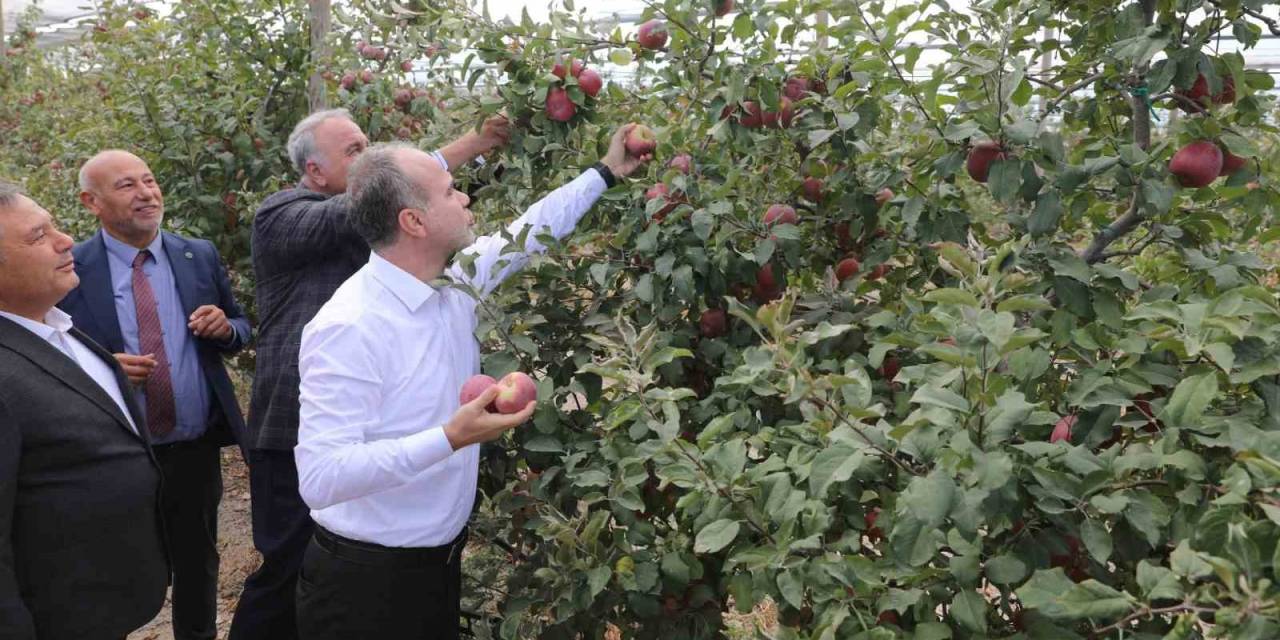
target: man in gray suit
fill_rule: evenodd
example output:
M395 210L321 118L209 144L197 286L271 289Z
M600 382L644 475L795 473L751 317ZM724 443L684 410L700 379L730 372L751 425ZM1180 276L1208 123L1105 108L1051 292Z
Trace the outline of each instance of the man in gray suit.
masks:
M79 282L72 255L73 239L57 230L51 215L12 186L0 182L0 640L117 640L149 621L162 607L170 574L159 513L160 472L141 415L128 390L128 382L113 356L73 327L70 316L54 307Z

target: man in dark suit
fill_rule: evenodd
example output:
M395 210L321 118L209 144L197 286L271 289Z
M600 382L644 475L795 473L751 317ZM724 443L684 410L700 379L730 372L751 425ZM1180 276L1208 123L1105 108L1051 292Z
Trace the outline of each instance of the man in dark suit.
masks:
M115 640L148 622L162 607L169 575L159 511L161 474L149 445L141 413L129 393L128 382L114 358L73 326L73 319L53 305L79 283L73 267L72 239L55 228L51 215L11 186L0 183L0 640Z
M131 153L111 149L95 156L81 168L81 202L101 220L102 230L74 248L75 268L81 282L59 305L85 333L111 351L133 383L165 482L163 509L173 561L173 628L175 640L211 640L216 637L218 556L217 539L217 512L222 493L220 447L236 442L245 425L222 356L242 349L250 337L249 323L233 297L228 277L212 244L159 231L164 212L162 192L146 163Z

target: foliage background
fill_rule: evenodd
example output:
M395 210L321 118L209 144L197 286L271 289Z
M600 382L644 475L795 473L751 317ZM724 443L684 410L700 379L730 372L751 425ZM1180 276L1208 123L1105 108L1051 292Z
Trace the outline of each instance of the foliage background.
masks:
M1247 45L1278 28L1260 0L989 1L955 11L943 2L743 2L722 19L704 1L670 0L647 9L671 27L665 51L646 51L567 4L546 23L502 23L454 2L355 2L337 12L330 90L376 140L402 136L433 146L501 109L521 124L511 149L460 178L483 181L475 208L491 229L596 159L612 128L631 119L659 126L659 158L691 153L697 170L688 176L660 164L604 197L572 239L535 263L484 308L485 372L537 371L543 405L532 425L487 451L477 532L502 558L483 579L501 637L715 637L728 633L724 613L775 602L783 638L1194 637L1270 638L1280 634L1276 565L1280 552L1280 317L1271 265L1253 252L1277 238L1273 80L1216 47L1226 31ZM163 20L126 3L103 4L103 20L80 45L50 52L22 46L0 72L0 172L25 181L31 193L82 238L93 227L75 202L75 167L98 148L139 148L165 185L171 228L215 240L236 271L242 299L252 301L247 238L255 203L293 178L283 154L284 136L305 111L307 29L303 3L216 0L181 3ZM568 54L631 67L637 81L590 98L564 80L580 114L564 125L542 115L551 59ZM1178 189L1165 164L1184 142L1212 138L1249 163L1205 189ZM803 93L790 128L749 129L721 112L746 99L777 110L787 78L822 80L826 91ZM968 148L990 138L1009 149L984 185L965 175ZM427 60L423 94L402 109L393 102L403 58ZM1232 77L1235 103L1195 107L1176 97L1200 75L1215 93ZM641 193L659 179L678 193L678 206L659 222ZM772 202L797 205L800 224L765 228L759 214ZM920 65L922 34L941 43L950 60L930 70ZM702 335L698 317L709 308L730 314L725 336ZM361 39L391 48L388 61L363 60L352 48ZM855 253L860 274L838 283L830 266ZM767 263L782 282L777 302L756 280ZM375 81L337 90L343 72L375 71ZM798 195L806 176L824 179L820 202ZM1046 442L1063 418L1075 419L1068 442Z

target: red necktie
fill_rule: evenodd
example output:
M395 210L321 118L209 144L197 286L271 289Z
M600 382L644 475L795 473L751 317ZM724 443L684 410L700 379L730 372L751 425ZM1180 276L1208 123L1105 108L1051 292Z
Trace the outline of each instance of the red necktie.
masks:
M132 285L141 354L154 354L157 364L145 383L147 421L150 432L156 436L164 436L172 432L176 424L174 393L170 376L170 367L164 344L162 327L154 294L149 281L141 267L152 254L147 249L136 254L132 267Z

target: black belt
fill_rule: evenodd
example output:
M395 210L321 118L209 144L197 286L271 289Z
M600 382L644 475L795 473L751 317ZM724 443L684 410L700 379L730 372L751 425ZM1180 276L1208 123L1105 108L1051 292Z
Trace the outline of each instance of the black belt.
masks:
M320 547L333 554L353 561L374 564L390 562L407 562L432 565L446 565L459 561L468 536L468 530L465 526L455 539L446 545L431 547L388 547L372 543L349 539L316 525L315 530L315 540Z

